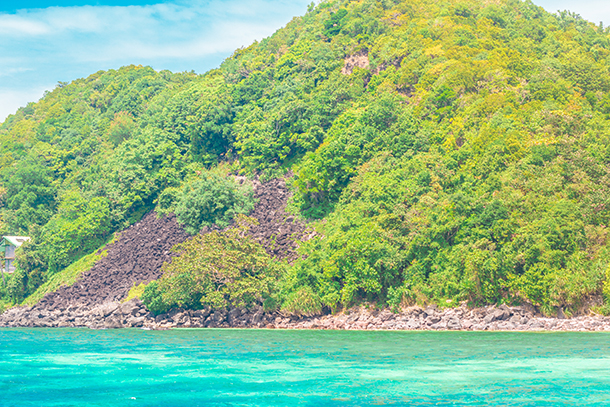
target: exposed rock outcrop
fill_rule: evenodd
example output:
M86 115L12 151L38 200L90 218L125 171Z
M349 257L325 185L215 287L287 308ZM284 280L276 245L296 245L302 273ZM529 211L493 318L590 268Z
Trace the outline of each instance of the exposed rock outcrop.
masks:
M42 300L31 309L23 308L19 311L12 310L0 316L0 326L7 325L13 317L23 321L23 326L43 326L61 321L62 326L89 326L93 314L107 319L112 312L103 316L99 313L109 304L118 304L120 300L124 299L133 285L161 278L161 268L164 262L172 260L171 247L185 241L189 236L177 222L174 215L159 217L152 211L141 220L120 233L118 239L107 247L107 255L96 263L91 269L83 273L74 285L60 288L56 291L45 295ZM275 179L264 183L253 181L255 198L257 202L250 216L256 219L259 224L252 227L250 233L260 241L269 254L279 259L294 260L297 256L296 251L299 241L312 236L310 232L306 237L306 225L287 213L285 209L290 193L284 179ZM106 327L125 326L115 321L109 321ZM72 319L58 318L60 314ZM242 183L246 179L237 177ZM203 233L212 231L208 228ZM80 322L75 322L80 317Z
M346 57L344 61L344 66L341 71L342 74L347 75L351 75L355 67L366 69L370 66L368 55L369 54L361 53L359 54L351 55Z
M156 213L151 212L138 222L121 232L117 241L107 246L107 255L96 263L91 269L83 273L79 280L74 285L67 287L62 287L55 292L46 295L33 309L65 310L71 307L87 307L91 308L107 302L118 301L126 297L134 283L147 282L160 277L162 264L171 259L171 249L175 244L183 242L188 238L188 234L178 225L173 215L157 218Z
M258 220L259 225L252 227L250 233L260 241L270 255L280 259L294 260L297 256L296 252L299 242L309 239L315 234L307 229L306 225L292 215L288 214L285 210L290 194L284 179L274 179L264 183L254 181L255 199L258 201L250 216Z

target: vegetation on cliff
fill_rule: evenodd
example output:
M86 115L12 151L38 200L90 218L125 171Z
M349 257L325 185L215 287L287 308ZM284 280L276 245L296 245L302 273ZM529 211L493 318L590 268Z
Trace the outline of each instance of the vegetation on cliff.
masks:
M610 36L607 30L568 12L550 14L528 1L408 0L326 0L268 38L237 51L218 68L203 75L167 73L133 65L60 85L41 100L17 111L0 126L0 182L2 186L2 231L35 237L25 251L30 261L21 264L25 294L100 245L110 235L154 208L176 211L193 233L212 219L226 225L235 214L248 212L252 198L229 181L208 176L220 163L234 172L270 178L292 172L293 197L290 206L296 214L313 221L319 236L302 245L302 259L278 268L277 283L260 289L286 312L307 314L369 301L396 307L408 302L434 302L442 305L531 302L551 314L558 306L574 312L588 298L605 296L609 305L610 135ZM207 266L181 273L176 269L170 278L205 278L192 300L201 302L210 288ZM164 306L188 304L188 300L164 298ZM178 203L205 196L199 207ZM209 301L218 307L233 299L226 291L223 304ZM207 193L218 187L223 193Z
M258 242L246 233L252 219L241 216L237 218L237 226L222 232L214 231L208 234L198 235L174 248L178 255L171 263L164 264L162 277L146 286L142 299L151 311L157 313L165 312L175 307L196 308L208 307L223 309L227 307L251 308L262 299L266 309L273 309L277 307L274 295L283 266L269 256Z

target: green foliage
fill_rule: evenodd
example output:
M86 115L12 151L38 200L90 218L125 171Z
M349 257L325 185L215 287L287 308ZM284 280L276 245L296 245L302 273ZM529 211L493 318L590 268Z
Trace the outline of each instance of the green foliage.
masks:
M136 298L141 299L145 291L147 285L145 283L141 283L138 285L134 284L132 287L129 291L127 297L120 302L124 303Z
M149 129L122 143L116 151L114 155L104 162L101 178L94 181L98 191L109 199L114 221L116 226L123 226L139 219L141 215L152 208L154 199L166 188L179 185L184 176L188 161L184 150L166 137L164 133L156 129Z
M32 225L42 225L50 219L55 206L55 192L51 184L51 180L48 169L32 159L28 158L23 161L17 166L4 168L2 172L5 188L5 209L4 216L10 225L11 229L24 234L28 232Z
M172 304L166 304L162 295L163 294L159 287L159 283L155 280L154 280L147 284L140 298L142 301L151 312L158 314L165 312L171 308Z
M312 316L320 314L322 311L323 305L318 296L310 286L302 286L293 288L295 289L288 292L282 304L281 311L288 314L300 316Z
M337 35L341 31L342 25L347 14L348 13L346 9L340 9L336 12L332 13L329 19L324 22L324 33L327 37L331 37Z
M135 130L136 126L132 116L127 112L120 112L115 114L113 121L110 124L108 128L108 137L110 141L115 147L131 136L132 132Z
M428 146L427 135L417 129L417 120L413 117L411 109L401 107L398 99L392 95L382 95L375 103L369 103L366 109L354 108L338 118L329 131L325 142L313 153L308 154L297 166L297 176L294 184L298 189L297 202L304 213L312 217L321 217L330 211L359 166L369 160L377 153L384 150L400 155L425 150Z
M240 186L232 179L213 172L204 172L200 178L187 185L180 193L175 204L175 211L178 222L184 225L186 231L192 234L197 234L205 226L216 225L223 228L229 225L236 215L249 213L254 207L252 187L246 184Z
M217 309L232 307L249 308L255 305L269 304L274 301L267 301L275 295L278 278L282 270L282 265L267 254L262 246L252 237L245 234L254 220L240 215L237 220L237 226L221 232L216 231L203 235L197 235L174 248L178 256L163 266L163 277L147 285L141 298L144 303L152 312L161 313L173 307L199 308L207 306Z
M31 239L16 250L16 254L17 262L13 263L17 268L13 273L9 274L5 272L0 281L0 296L6 302L13 304L18 303L31 294L46 280L46 275L44 272L44 262L38 245Z
M0 301L0 314L1 314L6 310L10 308L11 304L8 302L1 300ZM1 289L0 292L2 292Z
M163 93L174 93L174 88L194 79L195 75L156 72L150 68L130 66L116 71L100 72L58 87L39 102L20 110L0 125L0 178L2 195L0 210L3 233L11 235L27 235L33 238L33 244L23 249L20 258L21 268L27 277L25 293L31 293L51 275L94 249L114 231L134 221L152 206L152 202L161 189L180 182L182 161L185 151L159 130L142 132L138 125L151 122L155 123L167 97Z
M233 141L232 123L234 118L234 108L229 90L220 75L210 75L206 80L196 83L172 97L165 108L162 117L162 128L169 133L174 135L184 143L190 143L190 151L193 159L208 164L214 164L231 149L231 145Z
M40 243L37 243L37 239L33 239L23 243L16 251L16 260L15 264L17 268L23 271L26 275L26 283L24 286L24 297L33 293L40 285L44 283L47 277L46 272L46 264L44 255L41 249L42 247Z
M343 193L338 207L319 227L320 238L309 241L302 248L305 258L296 263L291 280L295 291L306 285L319 295L323 305L332 308L347 307L363 301L381 301L398 308L401 304L434 302L444 306L467 301L474 305L501 302L530 302L549 312L556 306L575 311L587 296L599 292L606 277L604 271L610 262L605 227L588 218L589 206L581 199L567 200L572 193L568 179L557 176L552 164L535 175L532 165L518 162L499 175L478 183L469 173L449 169L453 164L451 157L428 153L412 158L397 159L386 154L377 157L361 167L357 176ZM580 178L579 185L596 185L596 190L607 191L606 179L608 171L599 167L594 179ZM519 194L514 190L524 172L531 175ZM564 162L568 154L553 159Z
M149 67L131 66L95 74L58 87L39 101L22 108L0 125L0 227L6 233L32 235L32 246L23 250L24 279L16 278L11 290L27 292L156 205L160 212L174 210L193 234L209 223L227 225L236 213L246 213L252 205L250 194L225 177L207 174L194 180L193 169L230 166L232 171L269 177L293 172L293 206L300 216L318 220L319 237L301 246L303 256L279 278L278 297L270 296L267 305L279 301L285 312L308 315L365 301L398 307L408 303L470 304L531 302L550 314L557 307L576 312L588 297L603 295L609 258L607 225L610 221L610 75L610 33L570 12L551 14L529 2L514 1L420 0L370 1L326 0L269 37L237 51L218 68L203 75L156 72ZM153 308L199 303L210 283L198 283L196 295L163 300L167 287L162 279L146 287Z
M6 291L8 295L8 299L13 303L17 303L21 302L27 293L27 275L25 271L21 269L16 269L10 276L7 282Z
M57 213L42 229L41 238L41 249L47 261L49 272L53 273L67 266L79 258L97 248L103 242L110 231L110 208L107 198L98 197L88 200L76 192L70 192L62 200Z

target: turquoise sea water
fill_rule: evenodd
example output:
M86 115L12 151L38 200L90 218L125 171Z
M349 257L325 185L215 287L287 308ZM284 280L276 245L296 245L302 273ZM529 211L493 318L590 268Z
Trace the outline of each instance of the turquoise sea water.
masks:
M126 330L93 331L84 329L0 329L0 406L349 406L392 405L406 406L485 405L517 406L610 405L610 334L598 333L388 332L237 330L183 330L161 331Z

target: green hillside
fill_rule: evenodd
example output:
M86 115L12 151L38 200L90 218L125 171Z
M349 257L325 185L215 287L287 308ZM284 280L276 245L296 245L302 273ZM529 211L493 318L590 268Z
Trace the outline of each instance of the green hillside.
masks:
M195 286L174 267L171 279L159 279L145 294L146 301L161 308L173 306L231 305L231 298L265 298L266 307L299 314L336 310L366 301L381 306L434 303L444 306L529 302L551 315L561 306L568 313L607 296L598 311L610 310L610 252L608 228L610 216L610 31L571 13L550 14L528 1L404 0L325 1L262 41L237 51L217 69L204 74L157 72L148 67L129 66L59 85L39 102L20 109L0 126L1 233L35 237L24 249L19 269L1 292L6 301L20 301L56 273L100 247L113 232L121 230L155 207L162 212L176 211L192 231L215 220L224 224L234 215L251 209L249 194L226 178L228 171L267 179L293 172L290 209L313 224L319 235L301 246L302 260L278 265L237 233L219 234L191 243L221 250L223 239L234 239L229 253L237 263L259 270L233 285L238 295L213 298L210 282ZM227 212L200 215L184 210L208 189L223 197ZM190 251L183 264L188 273L209 273L199 260Z

